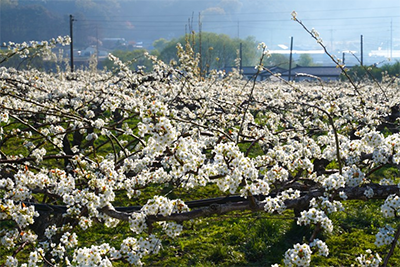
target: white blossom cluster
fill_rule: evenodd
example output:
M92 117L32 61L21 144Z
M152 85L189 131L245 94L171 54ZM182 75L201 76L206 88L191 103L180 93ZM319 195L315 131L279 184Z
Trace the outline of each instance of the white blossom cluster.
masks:
M130 229L137 234L141 233L147 229L147 223L146 219L148 215L158 215L167 216L173 213L180 213L189 211L189 209L185 203L179 199L171 200L165 197L160 196L156 196L147 202L142 208L140 212L136 212L132 214L129 220L130 225ZM174 222L163 222L159 223L163 226L163 229L168 236L173 237L178 236L183 229L182 225L178 224Z
M338 173L334 173L336 174L332 174L327 177L324 176L318 177L318 179L327 190L337 190L341 188L345 187L346 182L345 177L344 177Z
M130 220L129 218L130 229L134 232L138 234L141 233L147 229L146 216L147 215L143 212L134 212L136 213L132 213Z
M9 231L1 230L0 233L0 238L1 236L0 242L2 246L9 250L13 248L19 243L23 243L25 242L32 243L36 242L37 238L37 235L32 232L31 230L23 231L19 231L16 229L14 230Z
M281 197L271 197L269 196L261 203L264 204L264 210L269 213L274 213L276 212L280 214L287 209L286 208L284 201Z
M209 180L205 168L201 168L204 163L206 158L202 151L206 146L202 143L189 137L187 138L180 138L176 144L174 148L174 156L167 158L164 164L172 169L170 173L172 179L176 180L177 179L184 181L185 187L192 188L199 185L205 186Z
M151 135L147 142L147 145L143 152L151 157L156 156L163 152L165 150L166 146L171 144L177 137L177 133L175 127L171 124L171 120L165 116L164 112L168 113L168 109L165 108L162 104L157 102L153 102L153 103L149 108L144 111L141 111L142 121L139 125L139 135L143 137L146 133Z
M156 215L161 214L159 215L167 216L173 213L174 212L182 212L187 211L189 210L186 204L182 201L178 199L176 200L169 200L168 198L161 196L154 196L153 199L148 200L148 202L142 207L141 211L142 211L147 215Z
M345 179L346 186L347 185L352 187L357 186L363 184L365 181L365 174L355 165L351 165L353 166L346 166L343 170L343 176Z
M376 166L380 164L385 164L391 162L394 164L399 164L400 142L399 134L397 133L390 135L386 137L381 133L375 130L364 130L355 133L362 139L356 140L348 140L343 143L343 157L345 157L348 164L359 164L362 159L361 155L364 153L367 154L371 154L372 156L371 162Z
M313 198L310 202L310 207L317 209L324 210L328 214L344 210L343 204L339 201L333 200L331 200L327 197L319 197L317 198Z
M124 239L121 245L120 253L123 255L127 255L127 260L130 264L135 265L142 265L141 258L146 255L153 253L157 254L161 247L161 241L151 234L148 238L142 238L136 239L131 237Z
M35 210L34 206L27 206L24 204L17 204L13 201L9 199L5 199L7 200L0 200L0 220L6 220L10 219L17 223L17 224L20 228L24 228L30 224L34 224L34 217L38 217L39 213Z
M21 58L25 58L29 56L30 50L36 49L40 52L44 53L43 56L49 55L51 51L49 51L57 45L61 45L64 46L70 44L71 40L69 36L59 36L56 38L54 38L48 41L44 41L38 42L39 41L34 41L19 43L10 42L7 44L7 48L10 52L10 53L19 55Z
M392 243L394 239L395 229L389 225L385 225L387 226L378 229L378 233L376 235L376 239L375 244L379 247L386 245L388 245Z
M234 195L242 182L245 182L246 185L242 191L242 195L246 196L248 192L252 194L257 194L262 193L266 194L269 192L269 188L268 184L258 178L258 172L254 165L253 161L249 158L244 156L244 155L240 150L238 146L231 142L228 143L218 144L214 149L212 153L215 153L214 161L210 165L206 166L209 176L215 176L220 175L224 177L217 180L217 184L221 191L227 191Z
M328 232L332 232L333 228L333 226L332 222L327 216L324 211L320 210L318 210L315 208L311 208L307 211L302 211L301 213L301 217L297 220L297 224L299 225L303 225L320 224L323 229Z
M384 217L389 218L393 217L398 216L400 207L400 197L396 195L392 194L393 195L388 196L385 201L383 205L381 207L381 211Z
M356 259L356 262L362 266L371 267L375 267L380 266L380 264L382 261L381 257L377 253L374 255L371 250L367 249L366 252L368 254L363 254L359 255Z
M183 227L182 225L175 222L161 222L160 224L162 225L163 229L168 236L173 238L174 237L179 236L183 229Z
M329 255L329 251L328 247L325 242L321 241L323 240L316 239L315 240L311 242L309 246L312 248L315 248L321 256L323 256L327 257Z
M364 195L368 198L372 198L374 195L374 190L370 187L366 187L368 188L364 191Z
M293 246L293 249L290 249L285 252L284 259L285 266L310 266L312 252L310 246L306 244L300 244L298 243Z
M275 213L275 212L280 214L287 209L284 201L286 200L299 198L300 196L300 191L289 188L288 190L284 191L279 195L275 197L269 197L271 196L265 197L267 198L260 203L264 205L264 210L269 213Z
M118 252L107 244L106 243L99 246L93 245L89 248L84 247L79 249L74 252L72 263L73 263L79 266L113 266L109 258L117 256L116 257L120 256L119 252Z

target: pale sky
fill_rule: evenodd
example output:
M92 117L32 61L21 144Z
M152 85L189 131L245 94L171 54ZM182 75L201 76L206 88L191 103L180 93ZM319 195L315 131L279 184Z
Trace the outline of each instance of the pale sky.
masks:
M361 34L363 36L365 49L400 49L400 0L278 0L157 0L119 0L123 2L136 3L137 12L125 18L133 24L138 34L151 31L157 32L160 36L168 39L182 35L185 31L184 24L189 24L188 20L192 21L192 27L195 32L199 30L198 23L200 14L203 31L207 31L228 34L233 37L245 38L250 35L255 37L259 41L265 42L268 46L275 49L279 45L290 46L290 37L293 37L297 48L305 47L309 49L318 48L317 44L305 32L300 25L291 20L291 12L296 11L300 20L310 29L314 28L318 31L326 46L334 50L355 50L359 46Z
M85 18L91 27L96 28L99 23L106 37L124 37L128 40L151 42L160 38L170 39L180 37L191 28L197 33L199 29L199 17L202 24L202 31L224 33L234 37L246 38L253 35L257 41L266 43L271 49L277 49L284 46L290 47L290 38L293 37L296 49L315 49L319 48L315 41L306 33L302 27L291 19L291 12L296 11L300 20L310 29L314 28L319 33L325 44L331 51L359 50L361 34L363 36L365 51L378 50L400 50L400 0L79 0L19 0L20 3L28 4L33 3L44 3L48 6L63 6L59 12L81 12L74 3L81 3L99 5L100 12L107 13L107 23L94 14L85 14ZM78 21L75 27L79 27Z
M308 45L313 42L299 25L291 20L291 12L295 10L300 20L309 28L315 28L320 34L326 45L354 41L358 42L362 34L367 46L372 45L386 47L392 38L393 45L400 45L400 1L396 0L371 1L361 0L289 0L259 1L255 0L239 1L226 1L227 2L239 2L243 5L235 11L231 12L231 24L228 20L217 23L218 18L228 17L220 15L205 15L203 23L203 30L218 30L223 31L223 26L235 35L233 28L237 27L237 35L244 37L248 35L254 35L257 39L273 45L286 42L292 35L297 43L303 45Z

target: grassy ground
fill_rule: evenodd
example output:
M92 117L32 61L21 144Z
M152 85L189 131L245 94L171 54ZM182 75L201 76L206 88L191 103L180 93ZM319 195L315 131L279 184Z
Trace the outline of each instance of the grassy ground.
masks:
M312 234L308 227L298 226L293 219L294 214L287 212L278 216L271 216L267 214L259 213L250 214L246 213L238 213L205 219L185 224L185 229L181 237L175 240L165 240L164 249L160 254L146 259L147 264L154 266L267 266L276 263L283 263L283 253L297 243L305 242ZM346 203L346 211L333 215L333 220L336 227L332 234L319 236L320 239L325 240L330 250L329 257L313 256L312 265L327 266L349 266L355 263L355 258L361 254L364 254L366 249L379 252L382 258L388 253L388 247L377 248L374 244L376 231L388 222L381 219L380 214L376 214L376 207L381 203L375 202L372 207L361 201L354 201ZM390 262L393 266L400 265L400 254L397 248Z
M307 242L313 230L308 227L296 225L292 211L288 211L281 215L272 215L261 212L254 213L248 212L237 212L226 215L195 220L184 223L184 229L180 237L173 239L163 236L163 248L159 254L144 258L145 265L152 266L269 266L275 263L283 263L283 256L286 250L292 247L296 243ZM318 238L325 240L330 250L329 257L313 255L312 266L349 266L356 263L355 258L369 249L380 254L383 259L390 248L386 247L377 248L374 244L378 228L394 222L384 220L377 211L382 201L365 202L361 201L346 201L345 206L345 211L337 213L331 216L335 226L333 234L319 234ZM101 242L108 242L117 246L119 239L124 237L129 230L127 224L121 224L118 228L112 229L96 226L90 231L82 233L83 245L97 244ZM400 265L400 252L397 247L389 263L394 266ZM123 263L117 266L125 266Z
M179 237L172 239L166 236L162 236L163 248L159 254L147 256L143 260L146 266L269 266L275 263L283 263L283 255L293 244L307 242L313 230L308 227L297 225L292 211L287 211L281 215L273 215L262 212L237 212L221 216L217 216L185 222L183 231ZM355 258L369 249L380 254L383 259L388 252L390 247L377 248L374 244L378 228L389 224L395 227L396 222L383 219L379 211L382 200L370 200L369 202L357 201L348 201L344 203L345 211L335 213L330 216L335 226L332 234L320 234L319 238L325 241L329 247L330 253L328 257L313 255L312 266L349 266L356 263ZM131 233L127 223L122 223L115 228L110 228L100 225L95 225L87 231L78 232L81 246L89 246L106 242L118 248L121 240ZM198 191L176 190L170 192L171 188L154 188L148 194L153 194L155 189L162 193L171 192L169 196L173 198L178 197L183 198L198 199L217 196L218 191L215 185ZM400 251L397 247L389 263L393 266L400 266ZM13 226L2 222L2 229ZM0 249L0 255L5 255L5 250ZM115 266L128 266L128 264L120 263ZM156 227L154 231L160 231ZM131 202L133 204L144 204Z

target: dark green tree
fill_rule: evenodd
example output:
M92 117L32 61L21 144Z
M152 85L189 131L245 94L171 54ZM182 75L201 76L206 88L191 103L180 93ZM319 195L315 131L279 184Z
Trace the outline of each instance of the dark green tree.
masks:
M271 56L267 57L265 57L263 62L264 66L270 67L275 66L287 69L289 68L289 55L279 54L274 53L276 54L271 54ZM295 66L295 64L293 60L292 61L292 66Z
M160 52L161 51L168 45L168 41L166 39L162 38L159 39L153 42L153 45L154 49Z
M361 66L359 65L355 66L348 70L348 73L351 78L356 81L369 80L383 81L382 80L383 76L398 77L400 74L400 62L396 60L396 62L391 64L389 63L385 64L380 67L375 66L377 65L365 66Z
M390 76L399 76L400 74L400 61L396 60L396 62L392 64L384 64L382 67L382 71L386 73Z
M297 59L297 64L301 66L315 66L315 64L311 55L307 54L301 54L299 57L298 61Z
M200 34L191 34L166 42L160 40L156 41L155 48L161 47L160 55L160 59L165 62L169 62L172 60L177 60L176 56L177 52L176 46L179 42L183 45L188 42L190 43L195 53L199 53L200 57L202 71L205 72L210 69L218 69L230 66L235 66L235 60L239 55L240 43L242 47L242 66L250 66L256 64L257 60L257 43L254 37L247 37L246 39L232 38L225 34L219 34L207 32L203 32Z

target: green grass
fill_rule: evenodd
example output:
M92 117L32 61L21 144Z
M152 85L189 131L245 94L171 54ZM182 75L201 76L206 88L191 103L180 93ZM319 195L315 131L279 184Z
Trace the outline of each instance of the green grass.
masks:
M276 216L263 213L234 213L218 217L207 218L185 223L182 235L176 239L164 239L164 250L159 255L154 255L145 259L146 265L155 266L269 266L275 263L283 263L283 256L286 250L290 248L296 243L307 242L313 232L309 227L297 225L292 212L288 211L282 215ZM378 211L382 201L363 202L359 201L346 201L345 206L345 211L337 213L331 216L335 227L333 233L329 234L322 233L317 236L326 242L330 250L329 257L319 256L316 252L312 258L312 266L349 266L356 263L355 259L361 254L365 254L365 250L370 249L374 252L378 252L383 259L390 248L386 247L377 248L374 244L378 228L394 221L384 220ZM397 247L389 263L394 266L400 265L400 251Z
M181 236L176 239L166 241L167 245L164 245L164 250L158 255L151 256L146 259L147 264L158 266L242 266L251 266L270 265L277 262L288 247L288 245L283 241L285 236L289 234L293 220L275 218L263 213L233 213L219 217L212 217L185 223Z

